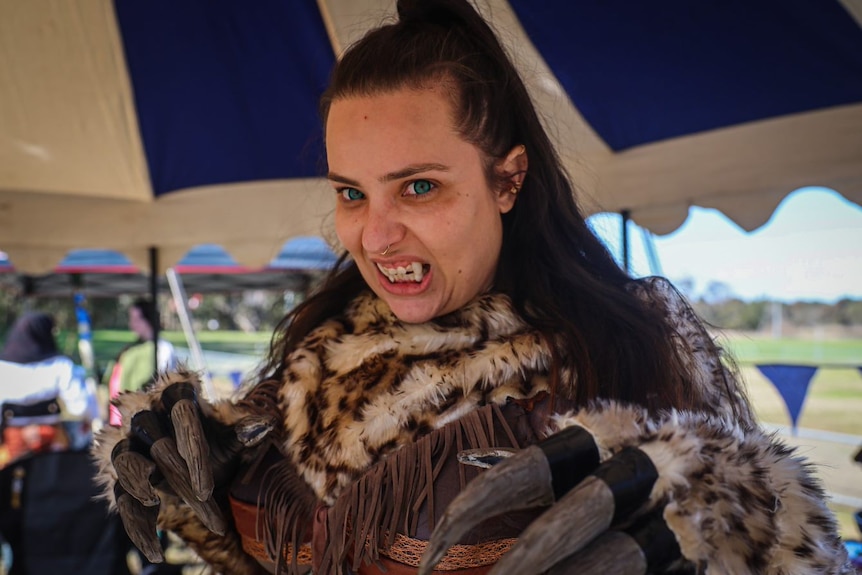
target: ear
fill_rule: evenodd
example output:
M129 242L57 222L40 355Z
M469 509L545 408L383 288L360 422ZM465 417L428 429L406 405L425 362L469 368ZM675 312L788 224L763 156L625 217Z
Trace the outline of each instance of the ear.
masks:
M497 190L497 202L501 213L508 213L513 207L516 199L527 173L528 164L528 160L525 146L519 144L512 148L506 156L506 157L499 161L495 167L497 174L503 178L504 182L502 189Z

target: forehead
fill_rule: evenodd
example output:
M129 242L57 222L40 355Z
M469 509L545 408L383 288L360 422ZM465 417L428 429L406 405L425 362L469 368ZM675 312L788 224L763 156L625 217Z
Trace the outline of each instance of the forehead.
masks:
M416 129L421 127L426 135L458 135L454 128L452 103L447 94L439 88L406 88L369 95L345 97L335 100L330 109L326 125L327 143L334 138L339 141L342 137L360 134L370 129L394 131L399 129L407 131Z
M352 96L335 100L330 108L326 128L326 145L327 159L330 169L339 172L343 169L369 168L373 163L376 167L398 169L399 165L415 162L434 162L448 164L459 154L465 154L467 146L473 150L466 156L472 159L478 151L454 127L452 102L448 93L441 86L422 89L407 88L365 96Z

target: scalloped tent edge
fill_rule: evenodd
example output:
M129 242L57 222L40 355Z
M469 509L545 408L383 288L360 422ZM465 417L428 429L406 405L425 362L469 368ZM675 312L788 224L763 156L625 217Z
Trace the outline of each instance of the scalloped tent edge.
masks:
M321 237L307 236L295 238L285 243L275 258L263 267L248 267L239 265L229 253L220 246L211 244L197 246L184 255L173 268L182 278L186 290L191 293L222 293L256 289L305 291L312 279L325 273L336 264L337 256ZM145 294L152 290L150 271L135 265L121 253L110 250L73 250L47 274L31 275L20 273L9 259L0 251L0 285L21 291L25 296L66 296L81 292L89 297L113 297L123 294ZM161 292L167 291L166 278L161 274L156 287Z
M197 146L178 147L188 117L201 110L221 119L215 100L231 91L250 97L225 108L251 114L261 108L254 98L280 96L293 84L275 84L256 59L232 69L220 67L243 54L204 50L167 51L193 35L178 25L175 39L150 30L174 10L185 10L185 25L196 25L194 0L148 2L47 0L37 3L7 3L0 7L0 34L5 38L0 84L0 119L5 139L0 148L0 246L24 273L51 271L70 249L98 248L120 250L137 266L150 268L152 249L157 250L156 269L161 273L195 245L218 242L243 266L264 267L285 240L301 235L327 235L332 196L323 180L305 175L281 177L264 164L264 155L278 166L280 147L315 112L305 109L277 110L255 123L239 121L240 129L273 129L273 140L254 140L254 134L220 134L215 126L196 117L196 126L205 128ZM840 19L840 30L831 22L797 17L815 2L739 3L732 10L752 10L751 18L735 17L721 23L755 27L754 15L770 25L786 25L779 38L804 36L817 52L816 77L788 77L807 95L839 85L842 96L825 107L798 106L792 113L766 113L753 119L623 146L613 145L594 106L613 99L598 93L583 94L604 79L621 82L661 58L633 62L624 71L613 67L615 53L648 58L658 42L646 42L641 51L594 44L554 59L547 42L580 39L587 34L552 34L563 20L589 33L591 24L560 15L615 9L596 24L610 25L609 31L632 30L625 11L642 10L654 15L636 31L649 40L669 37L649 27L672 22L655 6L619 10L610 3L546 2L499 0L478 2L513 54L577 189L585 213L626 212L633 221L661 236L683 224L692 205L718 209L748 231L765 223L784 196L809 184L828 187L862 206L862 96L859 92L861 50L841 51L841 46L859 46L862 0L816 2L819 12ZM232 3L208 3L213 21L246 24L217 28L246 36L212 40L215 48L275 49L283 41L301 41L300 52L285 44L274 58L300 53L290 64L307 65L315 91L328 71L319 69L391 10L391 0L307 0L293 4L262 0L256 13ZM141 72L167 72L176 67L145 59L156 51L135 41L157 42L172 65L188 54L219 57L192 79L184 69L168 82ZM643 83L644 93L666 83L670 95L692 83L723 88L705 65L684 67L685 75ZM171 184L184 181L197 157L220 181L197 185ZM297 154L314 163L320 142L300 134ZM171 95L200 88L178 107L165 96L164 85L171 85ZM668 113L639 118L642 125L664 127L672 118ZM620 112L638 102L639 90L616 90L609 92L629 99ZM230 159L244 156L250 171L230 172ZM761 78L765 94L770 74L765 73L748 89L734 92L755 95ZM235 91L217 89L228 71L239 86ZM699 14L703 26L728 16L723 13ZM278 26L292 25L301 38L285 38ZM271 89L244 94L254 81L264 81ZM208 153L209 143L228 146L221 155ZM757 39L724 33L718 38L747 41ZM269 42L253 43L267 31L275 31ZM148 20L128 11L153 9ZM549 23L542 10L557 16ZM574 72L580 86L564 73ZM678 1L676 9L695 5Z

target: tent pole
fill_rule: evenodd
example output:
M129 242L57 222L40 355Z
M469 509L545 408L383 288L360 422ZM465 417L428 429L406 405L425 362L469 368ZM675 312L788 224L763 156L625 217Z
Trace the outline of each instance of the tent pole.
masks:
M155 246L148 247L149 257L149 282L150 300L154 308L158 320L160 314L158 303L158 250ZM154 358L154 369L153 373L157 376L159 370L158 345L160 333L160 318L153 327Z
M35 284L35 280L32 276L26 275L21 275L21 285L24 302L22 312L28 312L32 310L32 306L33 296L36 291Z
M630 219L630 210L626 209L620 210L621 220L622 259L624 270L628 273L630 270L629 238L628 231L628 223Z
M181 278L174 268L167 268L166 276L176 310L181 323L192 358L197 367L201 372L201 377L206 398L211 401L216 400L216 394L210 373L204 357L191 320L191 315L188 305L188 298Z

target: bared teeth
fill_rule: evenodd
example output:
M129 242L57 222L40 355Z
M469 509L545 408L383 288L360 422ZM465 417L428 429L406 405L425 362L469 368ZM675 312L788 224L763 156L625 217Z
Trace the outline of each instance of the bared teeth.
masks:
M388 268L378 263L376 267L388 278L391 283L411 281L417 283L421 282L424 276L424 272L423 265L418 262L413 262L405 266L398 266L394 268Z

